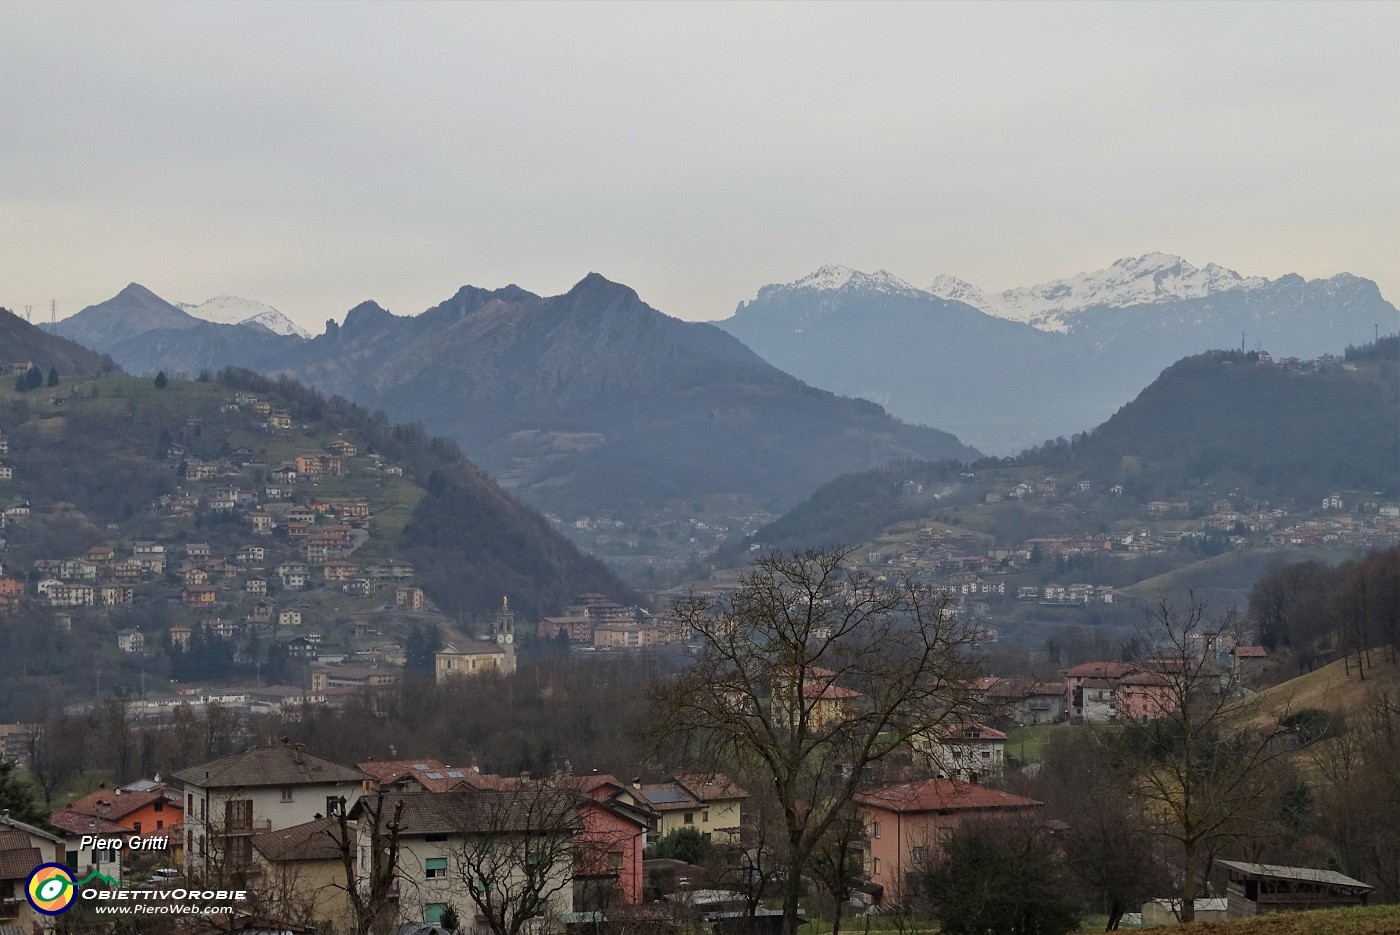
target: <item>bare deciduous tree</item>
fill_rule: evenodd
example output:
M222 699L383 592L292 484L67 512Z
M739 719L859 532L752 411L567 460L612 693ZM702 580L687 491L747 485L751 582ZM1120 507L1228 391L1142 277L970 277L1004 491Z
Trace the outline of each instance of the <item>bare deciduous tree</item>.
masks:
M353 913L354 935L385 935L396 921L397 898L396 892L399 858L399 838L403 825L404 801L400 798L396 800L390 813L385 815L387 793L383 789L361 797L349 815L343 799L337 814L339 835L336 841L345 875L346 889ZM356 819L354 833L349 829L352 815Z
M1180 860L1179 913L1183 922L1194 920L1194 904L1207 858L1220 843L1257 834L1261 828L1257 807L1275 788L1284 774L1271 766L1290 748L1268 730L1260 730L1258 703L1233 695L1218 664L1217 641L1221 635L1207 619L1205 604L1192 594L1183 608L1164 600L1148 612L1148 636L1158 649L1151 666L1159 676L1138 716L1123 715L1121 736L1104 736L1119 746L1133 777L1132 790L1152 823L1152 831L1173 844Z
M459 817L457 831L461 836L452 849L455 872L484 923L494 935L520 935L533 921L548 918L556 911L556 899L569 890L575 868L574 840L583 830L576 793L544 781L521 780L508 790L456 794Z
M891 583L849 568L850 549L808 551L761 559L742 577L739 589L721 599L693 595L676 603L675 612L702 645L690 669L654 688L655 715L651 732L656 739L684 736L691 741L691 756L712 765L758 775L771 783L781 816L787 864L783 890L784 932L795 933L804 876L821 841L845 814L868 765L967 715L966 688L973 674L974 628L954 617L945 593L909 582Z

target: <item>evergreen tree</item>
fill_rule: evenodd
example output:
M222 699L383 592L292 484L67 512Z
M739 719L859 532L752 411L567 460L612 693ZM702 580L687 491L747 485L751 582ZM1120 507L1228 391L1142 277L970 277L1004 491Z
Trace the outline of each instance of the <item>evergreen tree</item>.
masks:
M48 372L46 383L48 387L56 387L59 382L59 375L56 369L56 366L51 366Z
M154 380L154 386L158 389L164 389L168 384L168 378L163 370L158 372Z
M32 365L25 377L26 389L35 389L43 386L44 380L44 376L37 366Z
M12 818L33 825L44 825L46 817L40 805L36 791L26 775L19 771L17 763L11 761L0 761L0 813L6 813Z

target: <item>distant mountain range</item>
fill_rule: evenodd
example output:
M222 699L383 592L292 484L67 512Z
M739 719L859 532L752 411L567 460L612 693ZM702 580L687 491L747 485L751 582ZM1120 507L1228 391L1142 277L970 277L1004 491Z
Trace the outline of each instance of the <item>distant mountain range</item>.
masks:
M228 323L211 321L167 301L140 284L132 283L108 300L86 308L54 324L41 326L47 331L109 355L128 371L137 374L165 370L168 374L183 373L191 376L233 364L257 369L306 340L298 334L278 334L261 322ZM231 301L213 300L195 308L204 308L206 314L227 316L229 308L276 310L258 303L235 299ZM251 311L249 317L256 318L262 311Z
M972 459L980 454L945 432L897 421L872 402L838 397L786 375L715 326L672 319L643 303L633 290L592 273L564 295L544 298L512 285L495 291L466 286L445 302L415 317L398 317L369 301L312 340L270 333L267 328L202 321L136 285L55 325L54 331L107 352L131 372L195 372L231 364L286 375L459 439L471 457L532 503L571 514L606 509L632 512L712 494L739 494L762 508L785 509L836 473L870 467L897 457Z
M1277 356L1315 357L1370 340L1377 325L1386 334L1400 325L1400 312L1382 297L1372 281L1347 274L1310 282L1292 274L1273 280L1245 276L1212 264L1198 269L1179 257L1157 253L1117 261L1106 269L994 294L950 275L940 275L926 288L918 288L886 272L867 273L831 265L792 283L766 286L720 325L779 368L831 391L874 399L899 417L945 428L984 450L1007 454L1051 437L1076 433L1102 421L1174 360L1215 347L1261 347Z

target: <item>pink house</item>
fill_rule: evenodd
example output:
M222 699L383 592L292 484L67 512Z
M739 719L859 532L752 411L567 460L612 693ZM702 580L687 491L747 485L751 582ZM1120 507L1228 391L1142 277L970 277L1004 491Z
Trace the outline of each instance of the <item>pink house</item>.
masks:
M1120 717L1141 720L1157 718L1166 714L1175 707L1174 679L1158 672L1144 670L1130 674L1119 680L1117 691Z
M585 909L607 908L608 890L614 889L617 900L628 906L643 902L643 850L646 832L654 815L629 794L625 785L609 774L579 777L565 777L561 781L572 786L585 800L579 807L584 829L576 839L578 855L575 878L576 903L582 902ZM587 902L595 898L598 905L588 907Z
M924 781L886 786L858 794L855 800L867 830L867 857L865 869L870 881L882 887L884 903L902 904L907 901L902 894L907 878L938 858L944 841L964 822L971 818L1022 813L1042 807L1040 802L976 784L953 779L930 779Z

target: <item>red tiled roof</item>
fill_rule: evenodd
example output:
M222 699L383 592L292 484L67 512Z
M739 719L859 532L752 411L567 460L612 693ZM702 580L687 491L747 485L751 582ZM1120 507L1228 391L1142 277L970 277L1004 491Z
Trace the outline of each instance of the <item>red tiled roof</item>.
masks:
M24 880L42 861L40 850L32 847L0 851L0 880Z
M112 789L99 789L68 804L64 810L71 810L80 814L116 822L150 804L163 800L174 803L174 807L179 808L179 797L169 793L163 788L140 791L119 791Z
M1143 670L1131 674L1121 679L1119 684L1130 686L1155 686L1164 687L1174 685L1174 680L1168 676L1161 673L1148 670Z
M953 725L946 728L942 736L944 741L959 741L967 739L980 740L1007 740L1007 735L999 730L980 723L969 723L960 725ZM976 730L980 735L975 738L966 738L965 733L969 730Z
M1260 646L1242 646L1236 645L1232 651L1234 655L1238 657L1257 658L1263 658L1267 656L1266 650Z
M50 824L71 835L97 834L131 836L132 829L107 819L78 811L70 805L51 813Z
M410 760L367 761L357 764L357 768L368 774L381 786L387 786L406 779L413 779L425 790L431 792L447 792L466 784L475 785L476 774L471 769L448 766L433 758L421 758Z
M950 812L995 809L1022 809L1042 806L1041 802L973 783L951 779L929 779L923 781L882 787L858 794L855 799L860 804L897 812Z
M684 790L701 802L708 802L747 798L749 794L722 773L705 774L677 774L674 779Z

